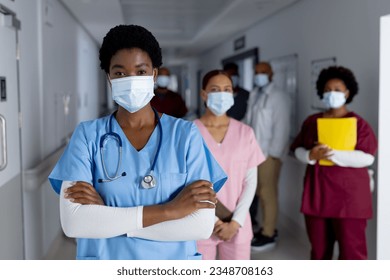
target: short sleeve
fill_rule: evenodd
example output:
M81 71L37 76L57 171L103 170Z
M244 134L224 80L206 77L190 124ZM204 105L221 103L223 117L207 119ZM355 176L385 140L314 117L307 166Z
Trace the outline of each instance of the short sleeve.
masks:
M189 146L187 152L186 158L187 162L187 172L188 176L187 182L191 183L197 180L207 180L213 183L214 191L218 192L222 187L227 180L227 176L223 170L212 155L202 137L196 125L192 123L191 125Z
M360 118L358 122L358 136L357 143L355 149L355 150L359 150L372 155L375 155L377 151L378 145L377 139L371 127L370 126L364 119Z
M92 162L90 154L88 149L88 145L86 140L86 136L83 124L79 124L76 128L72 136L70 141L63 154L57 163L52 171L49 176L49 180L53 188L58 195L61 189L62 181L83 181L92 184Z
M249 147L249 152L248 169L250 169L259 165L263 162L265 161L265 157L255 137L253 129L251 129L250 128L248 137L249 141L248 143Z

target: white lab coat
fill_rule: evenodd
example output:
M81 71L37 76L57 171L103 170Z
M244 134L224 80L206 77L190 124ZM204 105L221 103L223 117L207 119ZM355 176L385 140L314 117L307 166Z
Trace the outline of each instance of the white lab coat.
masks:
M265 87L260 94L260 90L257 86L251 91L249 99L247 112L245 118L245 122L253 128L258 142L263 152L266 157L270 156L282 159L287 154L289 137L291 126L291 101L289 96L281 90L277 89L273 83L271 83Z

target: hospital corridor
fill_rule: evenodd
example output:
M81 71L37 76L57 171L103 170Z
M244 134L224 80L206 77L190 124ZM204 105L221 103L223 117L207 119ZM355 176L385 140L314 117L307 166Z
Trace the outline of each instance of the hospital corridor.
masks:
M390 0L30 0L0 0L0 260L150 259L201 259L214 254L216 259L284 260L345 259L390 260L390 94ZM321 132L331 132L331 118L351 121L339 122L328 139ZM327 142L330 137L338 144L337 149ZM325 128L320 126L321 118L329 122ZM359 254L352 254L354 241Z

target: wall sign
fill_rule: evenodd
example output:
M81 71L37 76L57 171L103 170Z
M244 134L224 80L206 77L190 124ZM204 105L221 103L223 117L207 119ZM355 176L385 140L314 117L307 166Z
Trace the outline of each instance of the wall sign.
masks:
M245 47L245 36L243 36L239 38L234 41L234 49L235 51L241 49Z

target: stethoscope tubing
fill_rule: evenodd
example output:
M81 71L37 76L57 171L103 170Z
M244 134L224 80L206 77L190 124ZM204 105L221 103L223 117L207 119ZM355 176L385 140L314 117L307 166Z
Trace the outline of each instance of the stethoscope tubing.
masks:
M100 151L102 164L104 175L107 179L98 179L98 183L110 182L120 178L121 177L126 176L126 172L122 172L121 174L118 174L121 166L122 160L122 140L120 136L116 133L112 131L112 120L116 113L116 112L111 114L109 121L109 132L101 136L99 144ZM118 150L119 156L117 169L113 177L109 176L105 163L104 156L102 151L106 140L109 136L113 138L118 142ZM151 166L149 174L145 175L141 184L145 188L150 188L154 187L156 183L153 174L154 169L156 165L157 159L159 155L162 143L163 136L163 132L160 118L157 111L152 107L153 109L159 130L159 141L154 159ZM152 178L151 183L149 183L149 180L145 180L150 177Z

